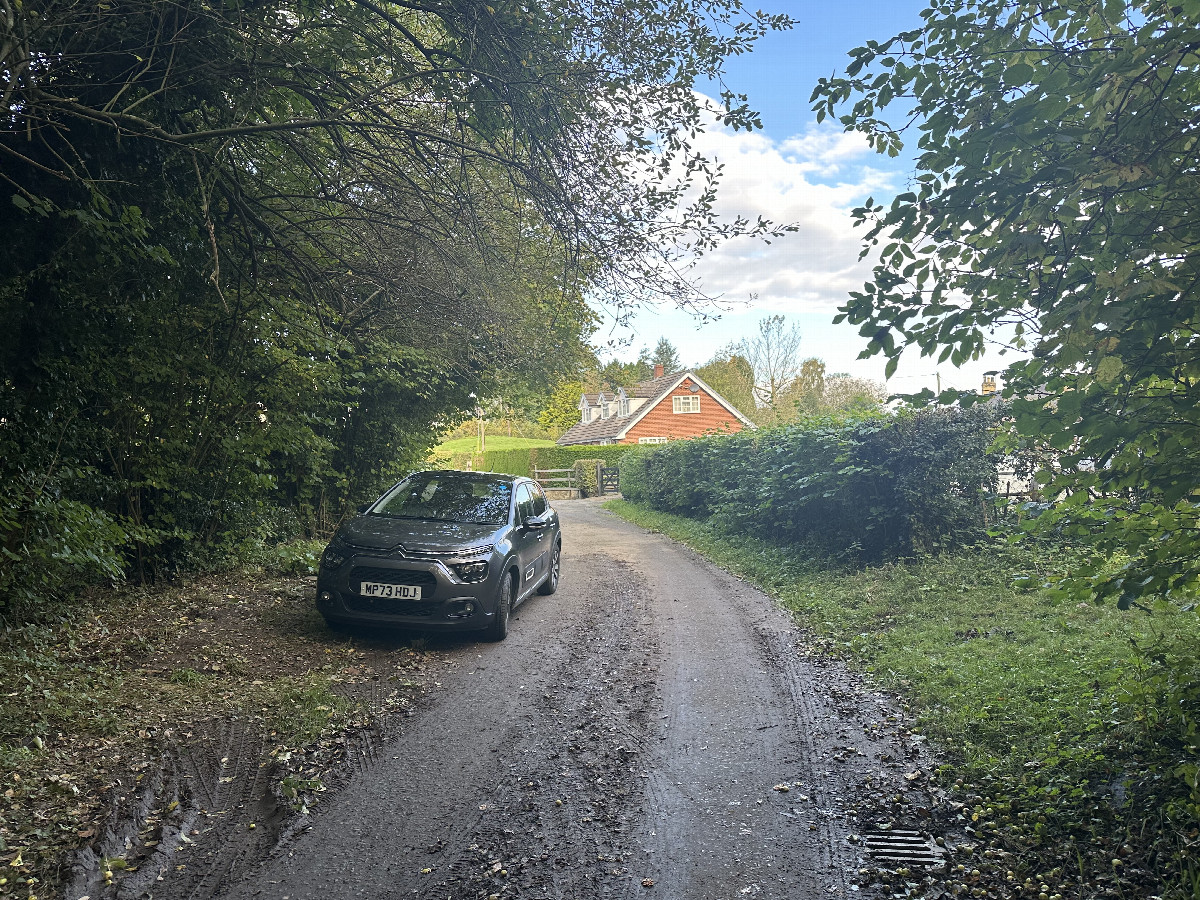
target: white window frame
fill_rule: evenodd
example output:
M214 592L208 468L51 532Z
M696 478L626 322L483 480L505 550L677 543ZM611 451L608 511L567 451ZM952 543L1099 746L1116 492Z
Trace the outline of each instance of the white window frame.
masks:
M700 413L700 399L698 395L676 395L672 397L673 413L677 414L694 413Z
M657 436L652 436L650 437L640 437L638 440L639 445L652 444L666 444L669 438Z

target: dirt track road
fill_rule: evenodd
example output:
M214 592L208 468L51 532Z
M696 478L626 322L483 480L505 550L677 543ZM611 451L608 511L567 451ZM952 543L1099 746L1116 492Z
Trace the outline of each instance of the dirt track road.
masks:
M558 503L564 523L564 577L557 595L534 598L521 607L506 642L437 641L450 660L430 698L393 738L375 747L345 787L315 807L310 825L257 863L248 860L205 882L204 896L314 900L334 898L657 898L706 900L870 896L854 882L863 854L853 802L865 795L903 793L905 770L925 765L892 722L883 698L860 690L839 666L807 651L800 635L764 595L661 536L645 533L587 501ZM169 879L156 885L155 897L198 897L195 885Z

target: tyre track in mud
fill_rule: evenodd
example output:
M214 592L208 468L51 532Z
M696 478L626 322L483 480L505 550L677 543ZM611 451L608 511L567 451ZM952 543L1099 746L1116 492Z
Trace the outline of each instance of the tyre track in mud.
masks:
M654 702L653 645L648 635L647 598L628 573L614 572L609 558L573 555L574 592L566 583L554 597L535 597L518 608L510 638L499 645L431 639L430 647L450 654L454 668L442 673L437 697L406 724L405 733L379 746L373 762L358 754L358 772L340 794L316 807L308 830L283 844L261 867L229 880L219 896L312 898L344 896L457 898L501 896L583 898L627 896L632 876L624 866L632 851L627 834L639 811L646 737Z
M193 830L200 836L215 831L211 845L216 849L187 873L186 880L190 885L185 896L188 900L209 897L229 875L247 861L268 848L267 828L259 840L243 840L235 833L247 829L249 822L272 824L281 818L281 813L271 801L266 767L259 762L266 754L266 742L261 729L240 720L222 722L215 732L217 747L203 748L201 753L190 747L188 757L195 782L204 787L206 807L200 810ZM170 868L160 863L158 877L164 877ZM216 760L215 764L205 765L199 760Z
M788 618L768 597L662 536L647 533L586 502L559 504L564 523L564 579L556 596L534 597L517 609L509 639L499 644L431 637L426 648L444 658L437 679L400 729L348 741L342 777L312 813L270 850L235 828L207 865L186 850L175 856L184 866L139 896L178 900L214 897L307 900L359 897L468 900L660 897L667 900L873 896L873 888L856 883L858 868L868 864L856 835L864 827L855 804L869 794L900 795L913 788L903 778L904 762L921 748L908 743L886 698L866 690L839 664L810 649Z
M660 535L649 535L593 506L580 506L580 522L590 546L619 560L622 567L637 572L650 594L659 649L663 723L647 762L650 768L641 824L635 833L655 895L670 898L784 898L870 895L858 881L858 869L870 864L862 850L859 802L872 792L897 795L913 789L894 761L919 750L906 743L900 717L883 696L869 691L839 663L809 649L792 620L763 593Z

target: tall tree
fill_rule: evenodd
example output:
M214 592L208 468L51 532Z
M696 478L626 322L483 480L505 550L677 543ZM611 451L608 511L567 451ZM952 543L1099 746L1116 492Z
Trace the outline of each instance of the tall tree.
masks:
M735 352L732 348L728 348L707 363L696 369L696 374L707 384L744 415L754 420L756 413L754 372L749 360Z
M0 604L55 562L60 539L93 515L96 543L70 555L81 563L126 552L148 573L267 531L285 504L310 528L320 528L422 456L438 421L452 420L476 396L496 396L515 384L553 383L576 367L593 318L584 297L682 299L690 295L671 263L730 234L765 230L765 223L717 220L711 209L717 169L696 153L690 135L710 117L691 88L696 78L720 78L724 60L787 19L743 12L737 0L720 0L685 18L670 4L641 0L618 8L577 0L547 6L456 0L434 5L337 1L320 5L234 0L134 0L85 8L67 0L0 5L0 230L6 241L0 260L0 410ZM744 98L727 93L719 117L735 128L757 126Z
M799 373L791 386L790 392L798 412L816 412L824 407L824 398L826 379L824 362L816 357L803 360Z
M871 379L856 377L843 373L836 373L824 377L821 395L821 405L824 411L839 412L870 412L880 410L888 397L888 391L882 383Z
M648 361L652 370L659 365L663 366L663 371L668 374L682 370L683 366L675 346L665 337L660 337Z
M755 378L755 395L759 405L773 409L780 401L783 393L800 373L801 363L799 356L801 333L798 323L788 326L783 315L766 316L758 322L758 334L744 339L736 345L738 353L748 359L753 369Z
M622 388L630 392L637 383L647 380L653 376L653 367L644 356L631 363L623 363L617 360L612 360L597 368L593 380L594 384L589 385L589 390L615 391Z
M538 423L544 428L559 436L572 426L581 422L580 401L584 391L583 382L576 380L565 380L557 384L538 415Z
M1047 495L1066 497L1043 521L1096 541L1095 559L1075 584L1118 599L1122 606L1148 595L1187 596L1200 582L1200 508L1195 501L1195 472L1200 469L1200 231L1196 120L1200 115L1200 4L1157 0L1078 0L1071 2L940 0L923 13L924 26L853 51L845 76L822 80L813 95L819 118L839 113L844 126L864 132L877 149L895 154L914 126L919 150L914 188L884 206L869 200L854 216L867 226L867 252L879 253L872 280L845 305L841 318L859 324L872 352L888 355L890 373L905 345L957 364L979 356L989 333L1009 334L1023 355L1003 373L1020 435L1057 452L1058 468L1048 473ZM901 108L890 125L884 111L899 101Z

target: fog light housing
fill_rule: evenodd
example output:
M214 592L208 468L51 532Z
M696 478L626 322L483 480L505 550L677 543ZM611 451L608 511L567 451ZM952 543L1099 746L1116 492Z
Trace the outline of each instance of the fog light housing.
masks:
M468 583L476 583L486 579L488 571L488 560L479 560L470 562L450 564L452 569L461 582Z
M324 603L331 603L334 599L333 594L329 591L321 591L318 595L318 601Z
M476 610L476 604L474 600L467 599L463 600L453 601L453 605L450 611L446 614L448 618L467 618L474 614Z

